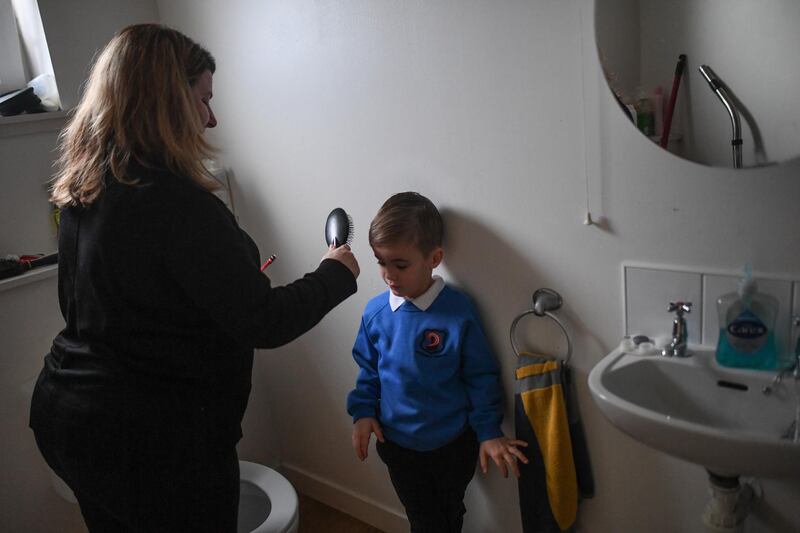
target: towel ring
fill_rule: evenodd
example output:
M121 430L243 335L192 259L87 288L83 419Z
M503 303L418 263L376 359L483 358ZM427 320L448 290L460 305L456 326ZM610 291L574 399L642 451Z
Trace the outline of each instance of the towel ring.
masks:
M550 312L560 309L563 302L561 296L555 291L551 289L543 288L535 291L533 295L533 308L523 312L514 319L510 328L510 341L513 349L516 356L520 356L520 351L516 343L515 336L516 328L520 319L527 315L532 314L540 317L545 316L553 320L559 327L564 334L567 344L567 352L564 358L563 362L568 363L572 354L572 345L570 336L565 327L558 317Z

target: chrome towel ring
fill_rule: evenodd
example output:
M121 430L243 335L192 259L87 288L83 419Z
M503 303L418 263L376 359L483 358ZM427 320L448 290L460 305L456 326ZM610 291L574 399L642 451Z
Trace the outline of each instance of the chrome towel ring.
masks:
M533 314L539 317L545 316L551 319L557 324L564 334L567 344L567 352L563 360L564 363L568 363L572 354L572 345L570 336L565 327L558 317L551 312L560 309L563 302L561 297L556 291L546 288L542 288L535 291L532 298L533 302L533 308L523 312L514 319L510 328L510 341L515 355L520 356L520 351L517 345L515 337L515 331L520 319L529 314Z

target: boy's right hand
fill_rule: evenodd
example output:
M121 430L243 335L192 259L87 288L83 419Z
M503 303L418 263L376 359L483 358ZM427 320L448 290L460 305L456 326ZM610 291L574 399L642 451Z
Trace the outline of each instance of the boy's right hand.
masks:
M360 268L356 259L351 250L349 245L345 244L338 247L330 246L327 252L323 257L322 260L329 259L333 259L338 261L345 265L353 274L356 279L360 272Z
M362 461L366 459L368 454L368 450L371 434L375 433L376 437L381 443L385 442L380 424L377 419L370 417L366 417L357 420L354 424L352 436L352 443L357 456Z

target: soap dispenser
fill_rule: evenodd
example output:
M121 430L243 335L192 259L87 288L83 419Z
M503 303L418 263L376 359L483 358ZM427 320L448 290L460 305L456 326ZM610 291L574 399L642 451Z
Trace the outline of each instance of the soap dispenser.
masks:
M778 368L779 360L774 328L779 306L777 299L770 295L758 291L757 285L748 266L745 270L745 276L740 280L738 290L721 296L717 302L717 306L720 328L716 356L717 362L722 366L765 370Z

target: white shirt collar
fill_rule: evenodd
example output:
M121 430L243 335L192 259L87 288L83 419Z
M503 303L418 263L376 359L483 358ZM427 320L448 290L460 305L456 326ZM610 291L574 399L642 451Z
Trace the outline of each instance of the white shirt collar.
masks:
M432 284L426 292L415 298L406 298L389 293L389 300L390 306L393 312L397 310L405 301L410 301L416 307L423 311L430 307L445 286L444 280L439 275L434 275Z

